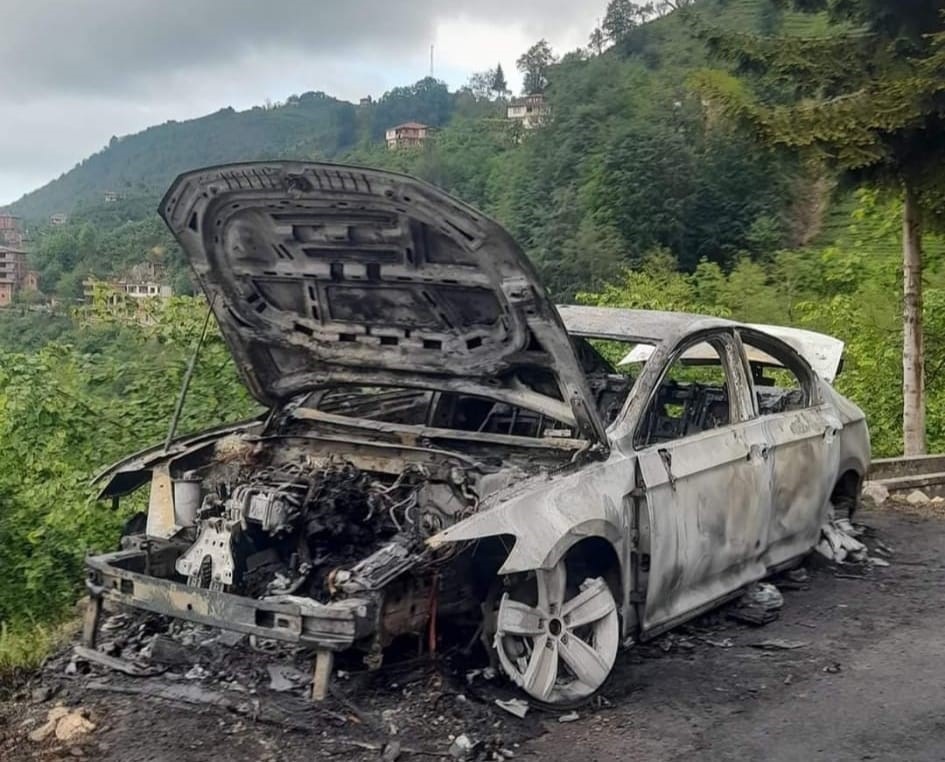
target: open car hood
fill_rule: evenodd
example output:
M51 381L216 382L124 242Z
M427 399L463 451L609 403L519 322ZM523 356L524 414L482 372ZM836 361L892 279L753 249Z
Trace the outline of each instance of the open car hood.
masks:
M160 213L187 254L248 387L258 400L271 407L308 390L335 384L411 386L482 396L532 409L573 426L582 437L605 445L606 437L569 338L558 315L523 252L500 225L431 185L391 172L317 163L266 162L221 166L194 171L178 177L161 202Z

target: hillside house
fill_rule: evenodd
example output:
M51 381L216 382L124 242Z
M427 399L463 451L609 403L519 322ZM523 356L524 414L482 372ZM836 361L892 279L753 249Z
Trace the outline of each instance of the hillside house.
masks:
M421 146L428 136L429 128L427 125L417 122L408 122L391 128L386 131L386 140L388 149L393 150L409 147Z
M9 306L18 292L26 290L36 290L38 286L38 274L28 269L27 259L25 251L8 246L0 246L0 307Z
M511 99L507 108L507 119L520 122L525 129L532 129L541 125L550 114L550 108L546 102L543 94L533 94L524 97Z
M64 213L57 213L50 216L50 224L56 226L65 225L68 221L68 216Z
M163 281L164 277L163 269L151 263L142 263L135 266L124 276L120 278L106 281L102 281L92 278L83 282L85 300L91 298L97 286L103 285L112 293L108 300L113 304L125 298L135 300L149 298L167 299L173 296L173 289Z

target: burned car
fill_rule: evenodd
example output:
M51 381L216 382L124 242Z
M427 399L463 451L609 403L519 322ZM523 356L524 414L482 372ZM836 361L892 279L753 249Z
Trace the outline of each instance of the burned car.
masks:
M102 600L256 636L302 644L317 652L316 694L323 695L335 652L362 651L367 665L378 666L391 642L409 636L435 647L439 627L461 621L476 627L505 674L535 700L558 705L588 697L603 685L621 646L648 639L724 601L753 582L795 563L814 546L832 505L854 505L870 458L865 415L829 385L840 366L843 343L814 333L683 314L573 306L555 307L520 248L496 222L432 186L395 173L315 163L267 162L204 169L180 176L165 196L159 211L186 252L248 388L270 412L258 419L176 439L117 464L100 477L103 497L113 499L150 484L146 527L124 539L122 550L88 560L88 586L93 598L85 634L93 643Z

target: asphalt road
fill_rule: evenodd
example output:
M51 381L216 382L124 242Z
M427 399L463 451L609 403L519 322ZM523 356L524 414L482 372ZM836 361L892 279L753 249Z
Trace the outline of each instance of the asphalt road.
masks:
M837 577L853 570L814 568L808 590L786 590L781 620L754 631L739 628L713 634L713 640L731 637L736 647L725 649L702 645L689 653L676 648L665 657L622 666L617 685L631 692L585 725L555 729L529 746L529 759L604 760L623 758L638 760L710 759L715 760L945 760L945 520L876 510L861 516L876 532L876 538L895 549L888 568L873 568L862 580ZM743 646L772 638L808 644L794 650L769 652Z
M427 666L412 676L381 674L359 692L351 680L345 686L362 711L358 719L351 703L293 713L294 726L262 721L212 705L196 706L139 695L95 690L91 676L63 678L62 662L54 662L0 706L0 759L66 759L187 761L217 758L244 760L378 759L385 744L401 744L400 760L449 757L450 737L462 733L513 753L515 759L570 761L618 760L945 760L945 511L922 516L889 509L864 513L861 518L873 531L868 544L884 543L892 549L888 567L835 567L812 560L807 566L811 578L799 590L782 587L785 603L779 620L757 629L734 623L720 611L655 643L623 653L598 706L580 709L577 721L565 723L534 708L523 721L496 709L491 692L505 689L488 683L480 693L460 673L451 676ZM49 740L39 744L26 739L29 729L41 725L56 700L87 711L97 728L71 745ZM226 660L215 667L248 686L268 683L264 661L252 653L243 661ZM97 680L132 691L153 681L99 673ZM37 701L34 692L44 685L56 688L55 698ZM260 686L245 697L273 701ZM218 691L219 680L191 682ZM783 648L776 650L756 648L768 640Z

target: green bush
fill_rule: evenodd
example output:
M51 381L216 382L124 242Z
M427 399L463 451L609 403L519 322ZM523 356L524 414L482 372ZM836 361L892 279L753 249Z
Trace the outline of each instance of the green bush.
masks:
M119 513L95 501L89 483L91 475L111 462L163 439L194 342L202 325L206 307L203 299L185 297L151 305L147 313L120 310L99 299L76 315L73 331L33 352L0 352L0 487L0 620L15 631L38 621L53 621L74 602L82 579L82 562L87 553L115 548L123 520L136 504L130 500ZM257 408L238 379L227 348L217 333L212 332L203 348L179 430L183 433L252 414Z

